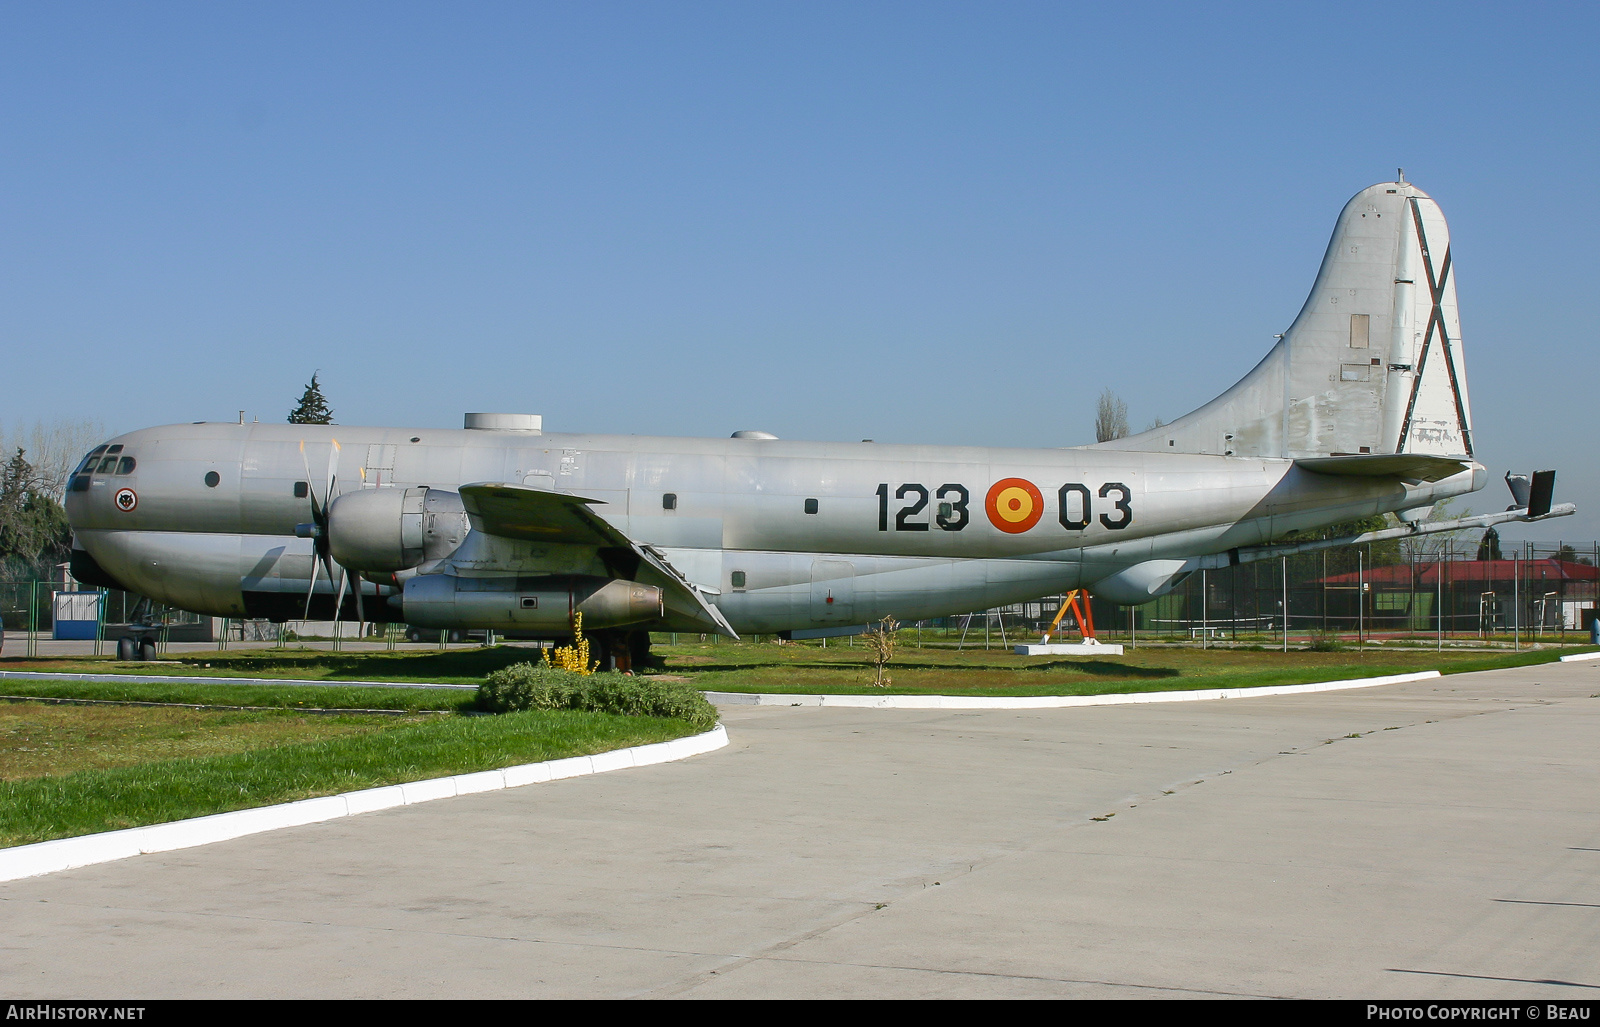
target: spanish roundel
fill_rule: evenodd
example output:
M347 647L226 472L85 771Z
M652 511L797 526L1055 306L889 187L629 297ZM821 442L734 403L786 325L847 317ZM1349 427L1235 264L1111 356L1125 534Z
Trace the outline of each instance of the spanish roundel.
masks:
M1043 498L1038 488L1031 482L1021 478L1006 478L995 483L988 491L985 502L986 513L991 523L1001 531L1014 534L1028 531L1039 521L1044 509Z

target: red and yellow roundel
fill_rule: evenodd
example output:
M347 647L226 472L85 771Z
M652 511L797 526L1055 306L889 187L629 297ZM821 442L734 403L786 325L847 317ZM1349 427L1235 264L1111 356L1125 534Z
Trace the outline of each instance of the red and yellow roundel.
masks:
M990 522L1001 531L1014 534L1028 531L1039 521L1044 510L1044 500L1039 490L1033 483L1021 478L1006 478L995 483L988 491L985 502L985 508Z

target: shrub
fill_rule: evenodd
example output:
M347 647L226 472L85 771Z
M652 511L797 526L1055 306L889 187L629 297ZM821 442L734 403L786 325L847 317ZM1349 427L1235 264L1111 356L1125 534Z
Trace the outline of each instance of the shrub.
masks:
M679 718L704 731L714 727L718 718L716 709L700 692L687 683L609 673L585 675L545 664L521 663L491 673L478 690L475 704L478 710L493 712L570 709L636 716Z

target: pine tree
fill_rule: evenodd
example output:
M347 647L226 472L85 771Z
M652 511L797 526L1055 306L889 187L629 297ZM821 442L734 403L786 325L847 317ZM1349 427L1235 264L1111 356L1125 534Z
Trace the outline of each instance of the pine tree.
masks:
M333 424L333 413L322 392L318 380L319 371L314 373L297 405L290 413L287 419L291 424Z

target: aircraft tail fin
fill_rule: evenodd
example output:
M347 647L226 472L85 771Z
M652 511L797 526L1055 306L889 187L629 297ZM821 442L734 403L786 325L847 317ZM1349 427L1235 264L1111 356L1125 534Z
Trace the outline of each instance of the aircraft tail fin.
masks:
M1448 228L1436 202L1404 180L1375 185L1357 194L1342 210L1309 298L1288 331L1254 369L1220 397L1171 423L1141 434L1100 444L1104 448L1150 451L1309 459L1368 454L1411 454L1471 458L1473 439Z

